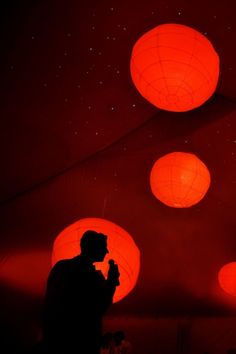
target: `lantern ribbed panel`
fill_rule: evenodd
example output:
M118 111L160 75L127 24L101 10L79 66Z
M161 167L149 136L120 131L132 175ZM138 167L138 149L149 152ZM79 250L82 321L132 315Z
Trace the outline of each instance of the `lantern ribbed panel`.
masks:
M132 51L130 67L132 80L137 89L144 98L157 107L165 110L179 112L187 111L195 108L203 104L215 91L219 75L219 58L210 41L203 35L197 31L187 26L176 24L165 24L156 27L143 35L135 44Z
M205 196L210 184L210 174L204 163L196 156L190 153L178 152L173 152L162 157L156 161L151 171L150 182L152 191L156 198L168 206L179 208L189 207L199 202Z
M218 280L221 287L225 292L233 296L236 296L236 262L232 262L223 266L220 270L218 276Z
M106 256L103 262L96 263L96 269L100 269L106 278L108 270L108 259L114 259L118 263L120 274L120 285L116 289L113 301L116 302L126 296L134 287L138 277L140 266L140 253L138 248L130 235L123 229L119 226L107 220L96 218L86 218L78 221L63 230L56 238L53 246L52 261L52 266L61 259L66 259L74 257L80 253L80 239L86 230L94 230L106 234L108 237L107 243L109 252Z

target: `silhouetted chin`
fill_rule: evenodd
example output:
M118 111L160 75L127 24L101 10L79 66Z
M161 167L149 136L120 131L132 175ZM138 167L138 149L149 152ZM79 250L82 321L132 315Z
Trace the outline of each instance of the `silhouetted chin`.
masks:
M98 258L93 262L103 262L105 257L100 257L102 258Z

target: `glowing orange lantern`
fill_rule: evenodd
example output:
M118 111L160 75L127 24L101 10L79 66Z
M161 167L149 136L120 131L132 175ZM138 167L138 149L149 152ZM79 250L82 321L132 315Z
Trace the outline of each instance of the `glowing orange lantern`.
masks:
M189 27L178 24L165 24L156 27L143 35L136 43L133 48L131 59L130 67L132 79L137 89L144 98L157 107L165 110L179 112L187 111L195 108L203 104L215 91L219 75L219 58L210 41L203 35L197 31Z
M173 152L162 157L156 161L151 171L150 179L151 189L156 198L168 206L179 208L189 207L199 202L205 196L210 184L210 174L204 163L196 156L190 153L178 152Z
M221 287L225 292L233 296L236 296L236 262L232 262L223 266L220 270L218 274L218 280Z
M134 287L138 277L140 266L140 252L130 235L123 229L119 226L107 220L96 218L86 218L78 221L63 230L56 238L53 246L52 261L52 266L61 259L66 259L74 257L80 253L80 238L86 230L94 230L106 234L108 237L107 241L109 253L105 257L104 262L95 264L96 268L101 270L106 278L108 269L108 261L110 258L115 260L119 266L120 278L120 286L117 287L113 300L115 303L127 295Z

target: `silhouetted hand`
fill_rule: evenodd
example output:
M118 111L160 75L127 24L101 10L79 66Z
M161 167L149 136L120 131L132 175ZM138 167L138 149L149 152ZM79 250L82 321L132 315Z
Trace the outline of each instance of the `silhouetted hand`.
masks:
M112 282L116 285L120 285L119 278L120 274L119 272L118 265L113 261L115 260L111 259L109 261L108 279L108 280Z

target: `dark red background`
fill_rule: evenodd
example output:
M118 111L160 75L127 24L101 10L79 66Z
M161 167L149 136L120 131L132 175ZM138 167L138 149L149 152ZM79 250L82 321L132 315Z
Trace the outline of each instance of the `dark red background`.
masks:
M187 316L233 316L236 312L236 298L227 295L219 288L217 275L221 266L236 259L235 216L236 176L235 160L236 148L236 52L235 48L236 28L235 20L236 4L234 0L219 2L206 0L192 1L175 0L157 1L88 1L58 1L38 1L8 2L1 6L1 116L0 125L1 182L0 186L1 208L0 270L1 290L0 300L2 329L9 343L12 339L21 346L33 341L37 334L43 292L50 265L50 254L53 241L58 233L68 225L83 217L102 217L118 224L132 235L141 252L141 271L137 286L127 298L114 305L109 315L153 318ZM220 80L215 95L199 109L185 113L175 113L160 111L142 98L133 85L129 71L129 64L132 47L137 39L148 30L162 23L179 23L193 27L207 36L220 56ZM157 158L171 151L183 151L195 153L203 160L211 172L212 182L206 197L196 206L186 209L172 209L158 202L151 193L149 185L150 169Z

